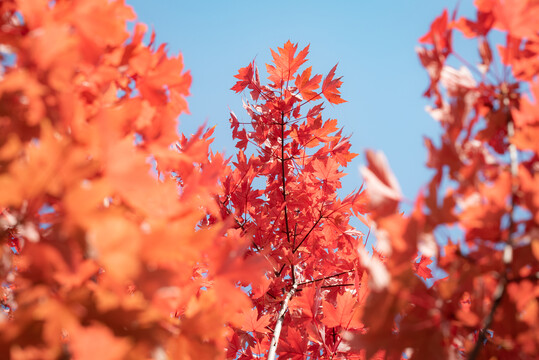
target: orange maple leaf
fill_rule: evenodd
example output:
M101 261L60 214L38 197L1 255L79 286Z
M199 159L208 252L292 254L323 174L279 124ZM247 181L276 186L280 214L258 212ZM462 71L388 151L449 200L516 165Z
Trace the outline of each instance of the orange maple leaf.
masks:
M290 81L301 65L307 61L306 57L309 50L309 44L295 56L297 50L298 44L293 45L289 40L284 44L283 48L278 48L279 53L277 53L273 50L271 50L275 66L266 64L266 68L270 76L267 78L274 83L274 87L279 88L286 82Z

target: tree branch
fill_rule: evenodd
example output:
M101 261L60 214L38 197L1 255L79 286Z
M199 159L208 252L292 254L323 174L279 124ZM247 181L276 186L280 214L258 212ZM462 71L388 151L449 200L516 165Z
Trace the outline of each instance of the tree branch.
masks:
M351 283L347 283L345 284L341 284L325 285L321 286L321 288L330 288L335 287L348 286L352 286L355 284Z
M307 281L300 283L296 284L299 286L301 286L313 283L340 276L341 275L347 274L352 272L356 270L348 270L350 271L345 271L335 274L312 280Z
M321 214L319 218L303 238L297 246L293 249L293 253L295 253L307 238L310 234L316 227L320 221L323 217Z
M288 303L295 293L297 289L297 285L298 284L294 283L284 299L275 327L268 354L268 360L275 360L277 346L278 346L279 339L285 314L288 309Z
M290 243L290 233L288 219L288 213L286 201L286 186L285 173L286 167L285 169L284 145L285 147L284 138L284 125L285 127L284 118L284 112L281 112L281 157L282 179L282 190L284 205L285 224L288 243Z
M295 293L298 286L296 282L295 269L294 265L291 265L292 288L290 290L287 294L283 302L275 327L268 354L268 360L274 360L276 355L276 351L285 314L288 309L288 303ZM285 125L284 120L284 112L281 112L281 159L282 181L282 191L284 206L284 210L286 234L288 243L291 244L290 233L286 200L286 179L285 154L285 150L284 129ZM284 268L284 264L278 274L278 277Z

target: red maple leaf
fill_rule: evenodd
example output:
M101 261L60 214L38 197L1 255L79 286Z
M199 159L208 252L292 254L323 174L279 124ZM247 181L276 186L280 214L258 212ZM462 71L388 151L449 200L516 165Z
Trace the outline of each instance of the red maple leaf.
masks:
M322 76L320 75L316 75L311 78L312 67L308 67L308 68L304 70L302 74L296 77L295 84L298 90L303 97L305 99L309 101L319 99L320 95L315 92L314 90L318 89Z
M317 159L312 162L312 165L314 170L313 175L327 182L339 181L338 180L345 175L337 169L339 169L339 163L331 158L321 160Z
M368 163L367 167L362 167L361 172L367 184L367 190L371 207L381 214L388 214L395 211L401 198L401 190L396 178L390 168L386 156L381 152L374 152L367 149L366 154Z
M303 332L301 332L297 329L290 327L285 337L283 337L282 341L279 345L278 351L279 355L279 358L296 360L300 360L305 359L305 355L308 351L308 342Z
M335 65L328 74L325 78L322 85L322 93L329 102L333 104L339 104L347 101L340 97L340 91L338 90L342 84L341 77L337 78L338 79L333 79L337 65Z
M239 69L238 74L234 76L236 78L240 80L230 89L238 93L242 91L252 82L254 74L254 65L255 64L251 63L247 66Z
M434 45L436 51L446 54L451 52L452 41L451 36L451 28L448 22L448 14L447 9L444 9L443 13L437 18L432 22L431 27L429 32L419 39L419 42L422 43Z
M430 268L427 267L431 264L432 264L433 260L427 257L423 256L421 256L420 260L414 264L414 267L416 272L418 276L425 280L432 278L432 272Z
M340 326L347 329L351 328L358 329L362 328L364 326L354 317L357 310L357 302L352 293L347 291L342 294L337 295L336 307L325 301L322 304L324 316L321 322L330 327L335 327Z
M254 332L267 333L270 331L266 328L270 323L270 315L266 314L259 317L258 309L254 308L249 311L243 312L244 320L243 318L242 330L249 332Z

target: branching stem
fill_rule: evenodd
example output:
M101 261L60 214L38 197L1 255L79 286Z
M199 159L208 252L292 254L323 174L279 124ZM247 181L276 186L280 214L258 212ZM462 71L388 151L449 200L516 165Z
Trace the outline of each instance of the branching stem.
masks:
M297 284L294 283L283 301L275 327L268 354L268 360L275 360L276 352L280 335L281 330L285 315L288 309L288 303L295 293L297 289Z
M345 271L335 274L320 278L303 282L302 283L298 283L298 286L301 286L313 283L340 276L341 275L347 274L352 272L356 270L348 270L350 271Z
M285 126L284 119L284 112L281 112L281 157L282 179L282 190L284 206L285 225L286 229L286 235L289 244L290 242L290 234L288 218L288 213L286 201L286 180L285 173L286 175L285 160L285 153L284 146L285 148L284 131Z
M276 351L285 314L288 309L288 303L295 293L298 285L296 282L295 270L295 266L291 265L292 288L290 290L287 294L283 302L275 327L268 354L268 360L274 360L276 355ZM286 178L285 155L285 149L284 130L285 126L284 117L284 112L281 112L281 158L282 180L282 190L284 206L284 210L286 234L288 243L291 244L290 233L288 218L288 213L286 201ZM279 272L279 276L284 268L283 266Z
M308 232L303 238L297 246L293 249L293 252L294 254L308 237L310 234L316 227L320 221L323 217L324 216L320 216L318 219L311 228Z

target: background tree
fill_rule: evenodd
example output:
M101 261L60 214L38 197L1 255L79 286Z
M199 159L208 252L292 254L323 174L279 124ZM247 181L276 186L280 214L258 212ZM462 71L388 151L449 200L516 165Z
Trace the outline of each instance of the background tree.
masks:
M539 351L538 304L539 294L538 277L539 263L538 220L539 208L538 163L539 123L537 98L539 94L537 81L539 28L536 17L539 13L539 5L533 1L476 1L477 19L449 17L447 10L432 23L430 31L419 40L425 46L418 49L419 58L429 74L430 84L424 95L435 101L428 110L444 129L438 142L426 138L425 143L430 153L427 165L434 170L434 176L416 200L414 208L408 216L398 214L398 189L390 171L378 155L367 154L368 166L363 170L371 202L379 249L385 256L384 266L391 279L383 288L371 291L362 320L368 329L366 334L352 336L351 346L367 350L367 356L381 349L387 358L398 358L405 353L409 359L465 358L472 359L536 359ZM414 275L408 260L414 257L417 249L427 256L436 256L438 266L448 275L429 288ZM455 31L477 41L481 64L474 67L454 50L452 36ZM494 50L491 44L500 31L505 41ZM454 57L464 65L458 69L449 66Z
M177 117L186 110L191 77L183 69L181 56L168 56L164 44L156 48L152 32L148 46L143 43L147 26L135 23L132 36L126 30L127 21L135 18L134 12L121 1L60 1L21 0L0 2L1 81L0 87L0 220L2 304L3 310L0 325L0 358L5 359L145 359L149 358L206 359L221 357L225 343L225 324L241 325L241 311L251 308L247 296L234 286L237 281L263 273L258 271L242 274L242 243L226 235L226 223L219 221L210 228L199 222L207 212L217 207L212 195L218 192L218 178L224 166L222 156L208 153L211 131L200 131L189 139L176 135ZM209 278L200 268L210 254L216 269Z

